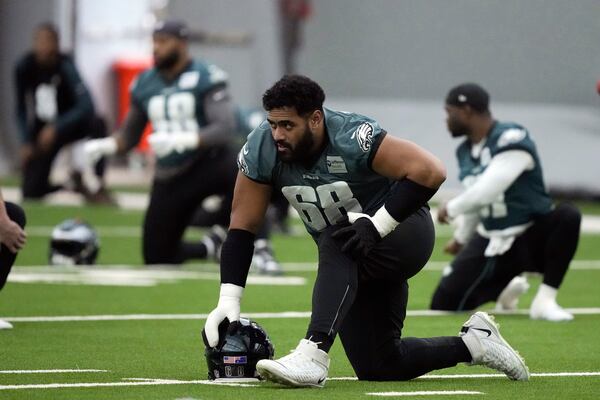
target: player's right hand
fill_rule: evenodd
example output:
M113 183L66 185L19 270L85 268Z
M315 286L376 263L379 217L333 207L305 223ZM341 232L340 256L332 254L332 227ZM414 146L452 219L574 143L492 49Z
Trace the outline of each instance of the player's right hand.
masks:
M449 254L454 255L458 254L462 249L463 248L463 244L462 244L455 239L451 239L451 240L447 242L444 248L444 252Z
M89 140L85 143L83 148L87 159L90 165L96 164L103 156L112 155L117 152L117 140L113 137L106 137L108 138L95 139Z
M203 332L208 346L213 347L217 346L219 342L219 326L226 317L231 322L238 321L240 317L240 303L243 292L243 287L228 283L223 283L221 287L219 300L216 308L208 315Z
M23 229L19 225L13 221L7 218L6 220L0 222L0 243L4 244L12 253L16 253L23 248L26 242L26 238L27 236Z

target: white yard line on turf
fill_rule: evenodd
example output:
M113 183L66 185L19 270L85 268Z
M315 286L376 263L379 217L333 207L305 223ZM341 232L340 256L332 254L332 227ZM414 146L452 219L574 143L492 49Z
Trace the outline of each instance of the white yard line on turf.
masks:
M94 228L101 237L105 236L114 237L142 237L142 228L139 226L94 226ZM50 236L55 226L28 226L26 229L28 236L35 237L46 237Z
M310 263L281 263L282 267L285 272L292 272L313 271L317 269L317 264L314 262ZM600 260L576 260L571 262L569 269L572 270L600 270ZM425 265L424 270L433 271L441 271L450 263L447 261L430 261Z
M150 276L169 277L177 278L180 276L190 279L202 279L204 275L208 280L218 275L217 272L211 272L209 270L216 271L217 264L207 263L201 266L197 269L193 267L185 269L181 269L168 265L136 266L125 264L106 264L86 266L61 266L41 265L19 266L13 267L10 277L15 273L75 273L83 271L94 271L98 272L107 271L115 271L115 273L142 273ZM317 268L317 262L289 262L287 263L280 263L285 272L292 272L315 271ZM573 260L570 265L570 270L600 270L600 260ZM442 270L450 263L447 261L429 261L425 267L424 270L438 271ZM194 278L199 275L201 278ZM257 275L249 275L252 277Z
M179 380L155 379L150 380L119 382L100 382L78 383L61 383L39 384L5 385L0 385L0 390L36 389L78 388L101 387L136 386L176 385L183 385L196 384L207 385L226 386L249 387L254 387L254 384L238 383L226 383L203 380L193 380L189 381Z
M0 370L0 374L41 374L62 373L91 373L108 372L108 370L90 369L50 369L48 370Z
M160 283L174 283L181 280L209 280L216 281L220 280L220 274L216 272L208 272L176 269L167 267L159 268L131 268L131 266L116 265L108 267L104 266L60 267L43 266L39 267L15 267L7 279L11 282L24 283L63 284L109 286L127 286L131 287L154 286ZM251 274L247 280L247 284L254 285L289 286L302 286L306 284L306 278L297 276L272 276ZM217 269L216 265L213 269Z
M165 320L202 320L206 319L208 314L125 314L119 315L55 316L36 316L20 317L0 316L4 320L11 322L74 322L97 321L121 321L144 320L152 321ZM307 311L302 312L296 311L285 311L287 312L269 313L243 313L243 316L255 319L279 319L302 318L309 318L311 313ZM407 310L407 316L414 317L429 317L459 315L465 314L447 311L427 310ZM566 310L575 315L600 315L600 308L567 308ZM529 310L525 309L510 311L506 311L486 310L494 314L511 315L528 315Z
M246 387L257 387L261 384L257 384L238 382L229 382L202 380L185 380L163 379L141 378L125 378L121 382L100 382L78 383L58 383L36 384L6 385L0 385L0 390L41 389L100 387L139 386L174 385L185 385L193 384L223 386ZM475 374L469 375L462 374L458 375L425 375L416 379L458 379L481 378L507 378L502 374ZM600 372L557 372L553 373L531 373L532 377L546 378L551 377L585 377L600 376ZM327 380L336 381L357 381L357 377L332 377ZM398 392L401 393L410 393L408 392ZM381 394L372 394L376 396Z
M140 226L123 225L121 226L104 226L100 225L95 227L98 232L101 236L118 237L141 237L142 231ZM582 234L596 234L600 233L600 216L594 215L584 215L582 219L581 230ZM54 226L36 225L30 225L26 229L29 236L38 236L45 237L50 236ZM452 235L453 227L437 224L437 220L434 218L436 225L436 237L448 237ZM135 198L139 194L132 194L116 199L120 202L122 201L131 203L131 201L136 202ZM297 236L303 236L308 235L302 227L298 226L292 226L292 228L298 228L298 232L291 232ZM142 210L146 208L140 204L132 208Z
M461 395L484 395L484 392L474 391L456 390L451 391L423 391L401 392L369 392L364 394L370 396L387 397L396 397L419 396L434 396Z
M415 379L470 379L493 378L506 378L506 374L426 374ZM584 371L580 372L558 372L536 373L531 373L530 376L533 377L545 378L550 377L589 377L600 376L600 372L587 372ZM327 380L334 381L350 381L359 380L355 377L331 377Z

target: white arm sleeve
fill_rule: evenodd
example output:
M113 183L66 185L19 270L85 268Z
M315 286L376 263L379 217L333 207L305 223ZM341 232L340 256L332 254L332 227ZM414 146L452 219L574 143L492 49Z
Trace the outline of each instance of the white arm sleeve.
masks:
M508 150L493 157L489 165L473 185L460 195L449 202L447 206L448 215L453 218L460 214L477 212L480 208L493 202L498 196L506 191L510 186L525 170L532 169L535 165L534 159L528 152L521 150Z

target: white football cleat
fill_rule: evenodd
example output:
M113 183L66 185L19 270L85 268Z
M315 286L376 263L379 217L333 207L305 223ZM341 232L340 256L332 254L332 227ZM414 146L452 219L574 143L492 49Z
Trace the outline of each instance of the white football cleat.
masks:
M0 330L5 329L12 329L13 327L14 326L7 321L0 319Z
M525 277L521 276L516 276L507 285L500 294L496 301L496 310L503 311L516 310L518 304L519 298L522 294L526 293L530 286Z
M268 241L264 239L255 240L255 247L252 260L252 267L257 270L258 273L273 276L280 276L284 274L281 266L275 258Z
M212 259L218 263L220 260L221 247L227 236L227 232L224 228L219 225L214 225L201 241L206 246L207 252L207 258Z
M323 387L328 375L328 370L330 362L329 355L324 351L319 349L316 343L306 339L302 339L297 347L289 354L276 360L272 360L264 359L259 361L256 366L258 373L263 379L289 386L298 387Z
M472 315L469 319L463 326L459 334L470 352L472 357L471 365L482 365L497 370L506 374L510 379L514 380L527 381L530 375L527 367L523 359L503 338L498 331L498 327L491 316L484 312L479 311Z

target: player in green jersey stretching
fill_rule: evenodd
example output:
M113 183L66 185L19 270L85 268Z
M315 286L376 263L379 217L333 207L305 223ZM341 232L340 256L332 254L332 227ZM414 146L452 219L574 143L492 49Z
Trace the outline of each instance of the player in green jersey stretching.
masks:
M445 168L436 157L413 143L388 135L375 120L362 115L323 108L325 94L318 84L304 76L289 75L276 82L263 96L263 105L268 114L267 120L252 132L238 156L239 170L234 195L230 228L222 250L221 267L221 290L218 305L207 318L203 337L207 346L220 348L224 336L219 334L219 325L228 319L234 327L240 316L240 303L250 263L254 235L263 220L272 190L280 190L299 214L318 247L318 273L314 287L311 318L306 335L292 353L277 360L259 360L257 370L263 378L291 386L322 387L327 377L330 360L328 353L338 334L358 378L362 380L409 380L433 370L454 366L460 362L485 365L506 373L511 379L526 380L529 375L524 362L499 334L496 325L486 313L476 313L464 325L460 337L401 338L408 298L408 280L424 267L433 249L434 231L427 203L445 178Z

